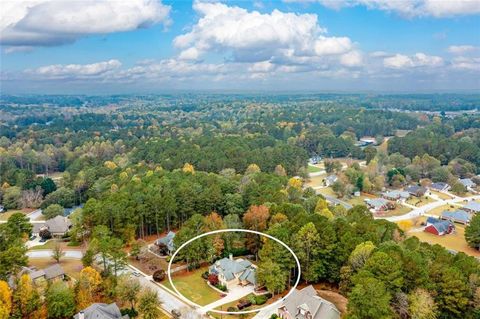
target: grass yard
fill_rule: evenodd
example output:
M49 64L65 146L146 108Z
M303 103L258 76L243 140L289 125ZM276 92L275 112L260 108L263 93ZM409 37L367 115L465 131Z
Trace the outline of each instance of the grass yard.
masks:
M129 262L137 268L143 272L149 275L153 275L154 272L159 269L167 270L168 266L168 262L163 258L158 257L150 252L146 252L146 253L140 256L139 261L132 257L129 258ZM173 269L176 265L171 265Z
M411 197L405 201L407 202L405 203L418 207L420 207L430 203L434 202L435 200L429 197L424 196L422 197Z
M364 193L363 193L360 194L362 195L357 197L355 196L350 199L346 201L353 206L358 205L366 205L365 200L367 199L376 198L374 197L376 196Z
M308 173L313 173L322 171L322 169L317 166L311 165L309 164L307 169Z
M335 193L331 187L324 187L326 188L317 189L317 192L324 195L328 195L336 198L337 197Z
M9 217L16 213L20 213L27 214L33 211L35 209L26 209L16 210L12 209L2 213L0 213L0 221L7 221Z
M78 279L80 275L80 271L84 268L81 260L69 258L63 258L60 260L60 264L64 270L66 274L73 278ZM34 266L38 269L42 269L52 265L56 263L52 258L33 258L28 260L29 266Z
M199 305L203 306L211 303L219 299L220 299L220 293L208 286L205 280L201 276L204 272L208 270L208 266L205 266L193 271L187 272L188 271L183 271L173 276L172 277L173 282L178 291L184 296L193 302ZM173 288L168 280L168 279L161 283L166 287L173 291Z
M424 242L432 244L439 244L447 249L452 250L459 252L463 252L468 255L476 257L480 257L480 252L468 246L465 240L464 235L465 229L462 225L455 224L457 232L443 236L439 236L425 232L412 232L408 233L408 236L415 236Z
M397 204L397 206L394 210L390 210L381 215L382 216L388 217L395 216L400 216L406 214L412 210L411 208L404 206L400 204Z
M435 191L428 191L431 193L437 196L441 199L445 200L449 200L453 198L453 197L447 194Z
M427 212L427 214L431 215L440 216L440 214L444 211L454 211L460 208L459 206L454 205L450 205L446 204L448 205L443 205L439 207L433 209Z
M305 186L312 187L324 186L323 180L324 180L327 175L325 174L320 174L322 175L311 177L309 177L309 180L306 184L305 182Z
M50 249L54 249L57 244L59 244L61 248L65 250L70 250L81 249L83 248L79 245L67 245L70 243L57 239L49 239L45 244L31 247L30 250L37 250Z

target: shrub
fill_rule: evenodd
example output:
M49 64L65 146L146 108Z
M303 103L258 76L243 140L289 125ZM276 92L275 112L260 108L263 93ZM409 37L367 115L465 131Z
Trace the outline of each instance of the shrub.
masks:
M248 297L248 301L252 303L252 305L256 305L257 303L256 304L256 299L255 295L249 295Z
M274 319L281 318L276 314L275 313L271 315L270 318L270 319Z
M209 276L209 272L208 271L204 271L206 272L202 273L201 277L206 280L207 280Z
M215 286L219 285L219 283L218 276L215 274L210 274L208 277L208 281L211 285Z
M138 312L135 309L131 308L125 308L120 310L122 316L128 315L130 319L131 318L134 318L138 316Z
M218 284L214 286L216 287L216 288L220 290L225 292L227 291L227 287L226 286L221 284Z
M230 306L230 307L227 308L227 311L230 312L236 312L238 309L235 307Z
M268 300L267 296L263 295L259 295L261 296L255 296L255 304L258 305L263 305Z
M152 275L154 281L159 282L163 281L165 279L166 275L165 271L162 269L160 270L158 270L153 273L153 277Z

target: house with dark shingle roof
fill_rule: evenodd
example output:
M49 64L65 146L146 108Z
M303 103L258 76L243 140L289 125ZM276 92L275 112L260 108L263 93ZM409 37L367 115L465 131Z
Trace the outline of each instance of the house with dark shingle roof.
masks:
M409 198L410 196L410 194L408 192L400 190L393 190L389 191L382 193L382 197L389 200L394 201L399 201L397 202L403 201Z
M38 236L42 230L47 229L51 233L52 237L61 237L65 235L71 228L72 224L69 218L64 216L58 216L47 220L43 223L33 223L32 235Z
M95 303L74 315L73 319L129 319L129 315L122 315L118 306L114 303L109 304L99 303Z
M437 183L433 183L428 187L432 190L438 191L442 192L447 191L451 188L449 184L442 182L435 182Z
M334 184L338 179L339 178L335 175L330 175L325 178L324 182L326 186L330 186Z
M37 284L44 280L50 281L60 279L62 280L65 279L65 273L63 269L59 263L52 265L40 270L25 268L28 270L24 271L29 275L33 282Z
M286 298L281 303L278 307L266 307L266 309L260 311L253 319L268 318L274 313L283 319L340 319L341 315L340 313L334 304L320 297L311 285L300 290L296 289Z
M425 187L416 185L413 185L406 188L405 187L405 191L409 193L410 195L418 197L424 196L427 190Z
M456 211L445 211L441 213L440 218L444 220L448 220L452 222L460 223L466 225L470 223L472 216L471 214L463 210L458 210Z
M371 199L365 199L365 202L369 208L373 209L375 212L379 212L388 210L394 204L389 202L387 199L383 198L375 198Z
M240 285L245 286L250 284L256 286L256 266L249 261L241 258L235 259L234 260L231 254L229 258L223 258L215 262L209 269L209 273L217 275L220 283L228 288L230 288L236 285Z

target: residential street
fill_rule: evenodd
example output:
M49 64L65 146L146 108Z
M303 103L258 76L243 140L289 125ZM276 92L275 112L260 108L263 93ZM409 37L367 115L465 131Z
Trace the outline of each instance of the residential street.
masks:
M244 286L246 287L236 286L238 287L231 288L229 293L224 297L220 299L201 308L199 311L203 314L213 309L220 307L220 306L237 300L248 295L249 294L253 292L253 286ZM223 309L224 312L227 309Z
M26 253L26 255L30 258L48 258L52 256L53 252L53 250L49 249L46 249L42 250L31 250ZM83 252L80 250L64 250L64 257L67 258L81 259L83 256Z

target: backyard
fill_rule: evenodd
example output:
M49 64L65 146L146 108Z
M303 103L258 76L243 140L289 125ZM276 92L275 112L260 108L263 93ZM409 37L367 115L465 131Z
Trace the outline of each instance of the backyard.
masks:
M412 210L411 208L404 206L400 204L397 204L395 209L386 211L387 212L381 213L376 214L379 216L385 217L398 216L400 216L406 214Z
M5 212L1 213L0 214L0 221L4 221L8 220L9 217L16 213L20 213L27 214L33 211L35 209L24 209L20 210L9 210Z
M77 279L79 278L80 272L83 269L83 265L81 261L82 260L70 258L63 258L60 260L60 264L64 270L66 274L73 278ZM29 258L29 266L33 266L39 269L43 269L56 263L55 259L51 258Z
M206 281L200 276L209 269L207 265L196 270L190 271L182 271L172 276L172 281L179 292L186 298L199 305L204 306L213 302L221 298L220 293L207 285ZM173 291L174 291L168 279L165 279L162 283L165 287Z
M480 252L468 246L465 240L464 235L465 229L462 225L455 224L456 230L454 233L442 236L440 236L429 233L423 231L411 232L408 233L409 236L415 236L424 242L432 244L439 244L447 249L459 252L463 252L468 255L476 257L480 257Z
M441 199L444 200L448 200L453 198L453 197L447 194L440 192L434 191L430 191L430 193L437 196Z
M424 197L411 197L405 201L407 202L405 203L418 207L420 207L430 203L434 202L435 200L429 197L428 197L422 196Z
M323 169L317 166L311 165L309 163L308 168L308 173L314 173L322 171Z

